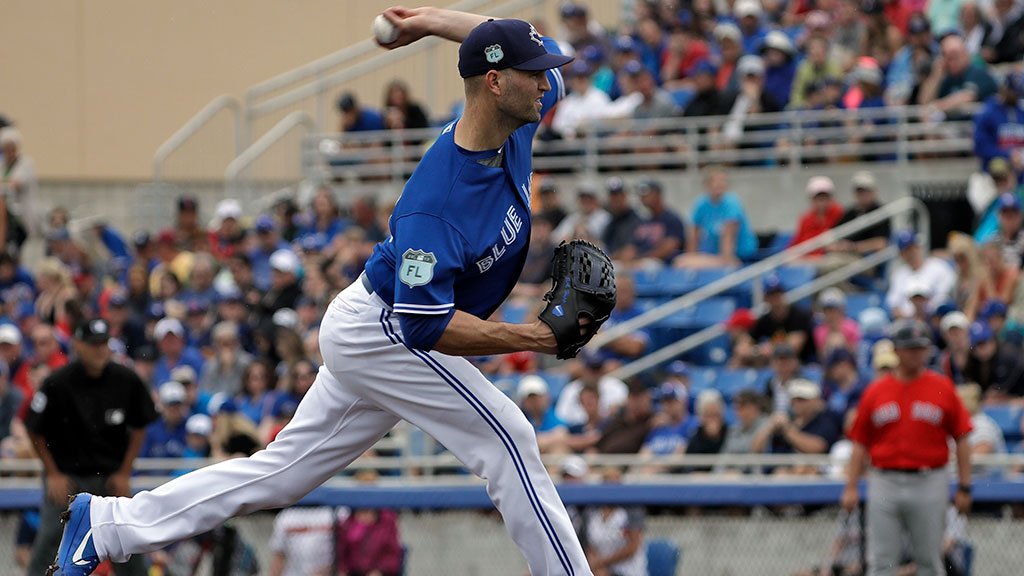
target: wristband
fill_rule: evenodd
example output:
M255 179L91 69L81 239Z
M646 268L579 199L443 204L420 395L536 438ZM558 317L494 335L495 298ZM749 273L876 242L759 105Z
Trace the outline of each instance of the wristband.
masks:
M959 484L957 487L957 491L966 495L971 495L972 490L972 486L969 484Z

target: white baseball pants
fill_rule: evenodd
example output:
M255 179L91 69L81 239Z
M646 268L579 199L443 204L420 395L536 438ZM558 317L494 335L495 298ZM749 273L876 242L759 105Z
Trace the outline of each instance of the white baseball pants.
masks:
M487 490L534 575L587 575L592 574L567 514L540 459L534 431L518 407L463 358L408 349L404 344L398 322L380 299L356 282L331 302L321 325L320 344L325 363L292 420L268 447L249 458L225 461L193 472L130 498L94 498L90 509L94 542L100 557L122 562L133 554L146 553L212 529L229 518L263 509L287 507L348 465L404 418L441 442L476 474L487 480Z

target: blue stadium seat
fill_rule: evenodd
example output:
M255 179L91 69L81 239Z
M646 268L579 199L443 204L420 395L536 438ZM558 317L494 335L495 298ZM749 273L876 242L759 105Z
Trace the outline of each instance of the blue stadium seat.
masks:
M695 289L700 286L696 272L692 270L673 268L668 267L661 270L659 277L659 283L662 296L679 296L687 293Z
M1021 424L1022 410L1020 407L1010 406L990 406L984 408L984 412L995 421L1002 431L1005 439L1008 443L1022 440Z
M701 345L685 354L684 358L694 364L702 366L724 366L727 362L731 353L729 335L723 334Z
M554 372L542 372L539 374L547 382L549 389L549 395L552 405L556 402L560 394L569 381L569 377L567 374Z
M638 298L649 298L661 296L659 270L640 270L633 273L636 293Z
M733 299L727 298L711 298L698 304L694 313L694 322L697 328L701 329L727 321L737 307Z
M715 388L716 382L719 376L719 370L712 367L702 367L700 368L691 368L689 375L689 392L691 399L696 396L699 392L708 389Z
M714 385L722 394L726 401L730 402L734 395L744 389L753 389L759 392L763 391L763 381L758 370L752 369L730 370L725 370L719 373Z
M649 576L675 576L681 558L682 552L678 544L672 541L664 539L649 540L646 547L647 565Z
M793 266L784 266L777 269L776 273L779 278L787 290L791 290L802 285L808 284L814 280L817 274L817 270L814 266L804 265L797 265Z

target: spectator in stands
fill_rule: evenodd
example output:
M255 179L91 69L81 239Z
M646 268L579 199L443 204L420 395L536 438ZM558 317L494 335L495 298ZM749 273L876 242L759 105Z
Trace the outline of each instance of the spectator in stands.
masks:
M657 464L656 459L650 457L681 455L687 451L687 444L695 430L697 420L689 418L687 405L689 396L686 388L675 384L665 383L658 390L658 409L651 421L651 429L638 454L655 461L643 468L647 474L669 471L668 467Z
M593 242L599 242L611 218L610 214L601 207L597 191L594 187L587 185L582 185L577 190L578 209L567 215L552 233L552 241L558 243L576 238L588 239Z
M255 221L254 227L256 244L247 252L252 264L253 273L256 284L263 291L269 287L271 273L269 261L271 255L278 250L290 248L288 244L281 237L273 218L267 215L260 215Z
M185 388L181 383L172 380L161 385L158 392L160 418L146 427L145 437L140 452L140 457L147 458L183 458L186 447L186 420L190 417Z
M959 385L967 383L966 368L970 361L970 341L968 331L970 327L970 322L967 315L959 311L948 312L941 320L940 325L941 335L946 344L945 348L939 358L939 371L955 384Z
M710 52L706 42L699 37L691 27L678 24L673 25L669 33L667 46L662 55L661 68L661 83L668 89L682 87L685 80L691 76L696 66L700 61L710 59Z
M790 246L795 246L812 239L836 226L842 217L843 211L841 206L834 198L835 187L833 181L828 176L815 176L809 179L806 189L810 202L809 208L800 218ZM819 256L825 253L825 248L819 248L808 253L808 256Z
M823 314L823 321L814 327L813 334L817 357L823 359L828 357L834 350L841 349L854 353L858 350L861 339L861 332L857 321L846 316L846 296L841 289L833 287L825 290L820 294L818 302Z
M848 255L848 261L881 250L887 246L891 235L889 220L885 220L850 235L845 239L827 246L828 253L837 255L841 254ZM881 207L877 197L877 183L873 174L868 171L858 171L852 176L851 185L854 192L854 203L848 206L836 226L848 223Z
M636 40L635 44L639 63L651 73L651 81L660 86L660 64L662 60L662 55L666 48L666 42L662 28L654 17L643 17L637 21L634 36Z
M536 432L539 449L543 453L559 452L563 449L568 432L566 424L557 416L555 408L551 404L551 400L547 383L542 377L534 375L527 375L521 379L517 388L516 394L520 407L530 422Z
M986 100L982 108L974 118L974 152L980 162L982 169L989 166L994 158L1003 158L1012 165L1018 175L1024 173L1024 106L1019 102L1024 95L1024 72L1016 71L1007 74L997 93Z
M941 59L941 66L935 66L931 74L925 81L921 88L920 103L931 107L928 118L934 121L946 118L953 120L968 119L970 114L966 105L984 101L997 90L996 84L984 65L972 61L962 37L957 34L951 34L944 37L940 43Z
M15 325L7 323L0 324L0 363L6 365L9 372L17 374L23 365L27 363L23 348L23 340L21 332Z
M225 393L231 395L238 393L241 389L242 378L246 368L253 361L253 357L241 347L238 326L231 321L223 320L214 326L212 332L213 355L204 362L203 369L200 376L199 383L203 391L210 393Z
M649 217L636 227L630 244L612 256L629 267L658 267L669 262L686 248L686 232L682 219L665 201L660 183L653 180L647 180L640 183L637 187L642 203L649 213Z
M420 129L429 127L428 118L422 107L411 99L409 85L400 79L392 79L385 88L383 108L389 117L395 112L401 114L401 127L407 129Z
M180 250L191 252L200 251L208 246L207 234L200 223L198 202L194 196L182 196L178 198L175 222L173 231L176 243Z
M763 11L760 1L754 0L737 0L733 6L733 13L742 33L742 42L744 54L752 54L758 50L766 36L767 32L762 23Z
M341 211L336 198L329 187L323 186L317 190L310 204L309 211L303 215L298 232L297 242L304 243L307 239L312 238L316 246L322 249L329 246L348 226L348 222L341 217Z
M625 182L620 177L611 177L606 184L606 189L608 193L608 200L606 208L610 215L610 219L601 238L603 245L608 253L615 254L629 244L635 230L641 220L631 205L630 198Z
M638 358L644 354L650 343L650 335L646 329L639 329L616 338L606 345L603 352L609 360L605 369L611 369L619 366L624 362ZM615 307L605 325L606 329L640 315L644 311L636 302L636 296L635 281L630 274L619 274L616 279L617 297Z
M822 396L829 411L841 417L845 416L848 412L856 407L862 394L870 382L859 372L856 358L852 352L844 348L838 348L828 355L824 364L825 372L822 384Z
M10 373L6 366L0 363L0 441L11 435L11 426L25 398L22 391L11 382Z
M979 298L982 283L987 281L973 240L965 234L959 233L951 233L946 247L952 256L955 267L956 279L954 285L953 303L970 318L975 316L981 304Z
M383 116L376 110L359 104L355 96L347 91L340 96L337 104L341 117L339 128L340 132L377 131L385 129Z
M376 242L382 241L387 237L386 226L382 226L377 218L378 206L376 198L372 194L368 194L354 198L351 208L351 216L353 225L359 227L365 232L367 241Z
M1018 236L1021 227L1019 218L1020 210L1020 197L1016 177L1012 174L1008 160L999 156L990 161L988 171L995 189L986 207L975 206L978 219L978 224L974 234L974 239L979 242L985 242L1001 234L1006 238L1014 238ZM1013 254L1007 253L1008 259L1012 258ZM1000 214L1005 209L1008 213Z
M895 317L907 317L913 313L909 291L916 284L930 287L930 308L933 310L950 298L956 281L956 273L945 261L934 256L928 256L920 244L917 236L913 231L905 230L897 233L895 242L900 252L901 262L895 266L890 276L889 290L886 296L886 304Z
M271 255L270 261L271 271L271 280L270 289L263 294L259 301L258 312L264 317L269 317L279 310L285 308L294 309L295 304L301 294L301 288L298 281L300 265L298 257L292 252L288 250L279 250Z
M1024 7L1013 0L994 0L993 5L994 10L992 14L991 31L984 40L981 54L987 63L1005 63L1019 61L1024 53Z
M189 303L197 302L209 307L217 299L217 293L214 287L214 282L218 269L217 261L209 254L197 253L194 258L189 280L188 288L182 295L182 300Z
M789 344L784 342L775 346L771 356L771 371L766 390L768 399L772 406L772 410L776 412L786 412L790 407L789 386L792 381L799 378L801 365L796 350Z
M68 357L61 349L54 328L48 324L41 323L34 326L29 333L29 339L32 345L33 352L31 356L23 361L17 358L10 362L4 360L4 364L11 370L11 376L13 383L22 393L24 404L19 411L19 417L24 419L28 406L28 402L35 393L36 389L32 384L31 372L39 366L45 366L51 371L55 371L68 363ZM0 350L4 347L5 338L13 342L13 331L0 327Z
M203 358L197 350L186 345L186 335L184 327L178 319L168 317L160 320L155 326L153 332L153 337L159 352L159 358L156 364L154 375L156 382L165 382L171 379L170 374L173 369L182 365L187 365L191 367L198 373L202 372Z
M581 128L587 127L592 121L606 117L609 113L609 106L611 101L606 93L595 86L592 80L594 71L588 62L576 60L568 68L565 73L570 93L560 101L554 113L551 127L562 139L573 140L581 135Z
M46 258L36 267L36 278L39 291L35 301L35 314L42 321L60 328L66 334L70 333L69 321L65 311L67 302L74 300L77 296L68 268L56 258Z
M979 291L979 300L983 302L997 301L1005 305L1007 302L1011 302L1016 291L1021 266L1015 261L1011 264L1006 261L1000 242L996 239L982 244L980 252L982 267L984 278Z
M893 373L899 364L899 360L892 341L888 339L883 339L876 342L872 348L871 353L872 361L872 367L874 371L876 380L881 377Z
M629 384L629 392L625 406L615 415L610 418L596 447L600 453L613 454L633 454L638 453L651 430L653 413L650 390L641 382L635 380Z
M752 389L745 389L738 392L733 398L732 403L736 417L735 423L728 427L725 438L720 451L721 454L748 454L753 453L753 441L757 431L765 424L767 417L764 413L763 408L764 398Z
M966 380L979 384L987 402L1007 402L1012 398L1024 396L1024 363L1019 356L1009 349L999 347L995 334L987 323L976 321L969 328L971 351L965 370Z
M604 373L606 359L602 354L584 350L581 355L581 368L579 378L568 383L559 394L555 409L555 416L568 426L581 425L587 421L587 415L581 402L580 393L584 387L596 387L599 394L601 419L607 418L616 412L625 404L628 394L628 388L622 380Z
M762 352L765 357L771 356L774 348L784 343L797 353L800 359L805 362L813 361L816 355L813 337L813 318L809 311L786 302L784 285L779 277L773 274L766 277L763 282L765 301L768 307L768 312L758 318L751 333L752 338L762 346Z
M544 219L551 223L552 229L558 226L568 213L562 205L556 184L551 181L543 181L538 188L538 196L534 208L535 221L538 219Z
M982 410L982 393L981 388L976 382L964 385L957 386L957 392L966 410L971 416L971 423L972 429L967 438L971 451L972 456L990 454L1005 454L1007 449L1003 432L997 423Z
M327 506L297 507L287 508L278 513L274 521L273 530L268 545L273 554L269 570L269 576L331 576L337 572L334 564L335 536L338 528L337 523L347 519L347 509L341 509L336 513L334 508Z
M587 46L594 46L602 49L606 47L606 43L603 37L601 27L595 22L590 20L587 6L581 3L567 2L562 5L560 11L561 20L566 32L565 40L571 47L573 52L581 53Z
M736 67L739 60L744 54L741 42L742 34L737 25L731 22L722 22L717 24L713 30L712 36L718 51L718 73L716 79L716 87L721 91L735 91L739 89L739 79L736 74Z
M737 87L734 91L728 94L725 100L732 100L728 113L729 117L722 131L725 140L718 144L723 147L736 146L743 148L768 148L771 144L767 142L750 142L751 138L744 138L744 135L752 135L757 132L776 129L777 126L759 123L751 126L749 120L759 114L780 112L782 107L771 93L766 90L765 77L766 71L763 59L755 55L746 55L739 60L736 67Z
M969 52L973 58L981 57L984 41L991 35L993 27L986 13L983 12L974 0L966 0L960 4L958 15L958 23L956 27L964 37Z
M36 221L35 207L38 195L38 180L33 159L22 152L22 135L16 128L9 126L0 129L0 152L2 152L2 170L0 170L0 185L3 193L7 227L5 245L14 247L16 253L28 234L37 234L41 228L40 222ZM14 230L21 226L21 233Z
M632 108L632 118L639 120L649 120L667 118L677 115L678 111L677 105L668 92L658 86L655 75L647 68L637 62L625 64L622 73L628 76L633 89L632 93L639 95L636 106ZM612 108L608 115L618 116L622 113L617 106Z
M830 43L828 39L820 36L814 36L809 38L805 47L807 57L797 67L789 100L789 106L793 108L801 108L804 104L804 97L811 85L826 78L839 78L843 76L839 61L830 56Z
M644 536L646 513L642 507L633 507L593 506L585 510L586 553L591 568L595 576L644 576L648 574L646 551L644 544ZM603 483L612 485L620 484L622 480L622 471L611 466L603 471Z
M278 396L276 389L277 379L276 374L269 364L262 360L255 360L246 367L242 377L241 388L237 394L232 397L233 404L239 413L247 418L253 425L258 426L264 417L268 415L273 404Z
M533 295L539 295L548 289L547 285L551 276L551 265L555 247L552 237L553 228L550 220L543 217L534 217L530 231L530 243L526 259L519 280L520 286L525 285L533 288L528 292Z
M292 418L299 404L312 386L317 374L317 365L304 359L290 366L283 379L284 389L276 398L270 410L269 418L265 418L261 424L261 439L269 444Z
M735 92L724 93L719 90L716 83L717 69L715 65L708 60L702 60L694 66L692 75L694 94L683 113L683 117L694 117L717 116L727 114L731 109L736 96ZM708 128L709 132L713 134L718 133L718 128Z
M752 445L754 452L763 452L766 448L776 454L792 453L825 454L842 435L842 421L828 409L821 397L821 390L818 384L804 379L798 379L790 382L788 389L791 400L790 412L775 412L755 436Z
M756 323L756 319L750 309L742 308L736 310L725 323L725 328L730 340L731 354L728 363L728 368L763 368L768 362L768 358L763 353L764 351L751 336L751 332Z
M208 235L209 251L214 258L221 261L229 257L240 248L245 239L246 233L240 222L242 215L242 207L238 199L228 198L218 202Z
M172 273L179 282L187 281L193 258L193 251L182 251L178 246L175 231L169 228L160 232L157 237L157 255L159 262L150 270L149 285L150 293L155 297L159 297L163 277L168 273Z
M786 34L780 31L771 31L765 36L763 44L759 48L765 67L764 91L780 107L784 109L789 106L797 67L795 59L796 50Z
M931 72L933 56L939 51L932 34L932 25L923 13L914 13L908 20L908 29L907 42L896 51L886 75L885 101L892 106L897 106L915 102L914 97L919 89L920 69L924 69L924 78Z
M355 509L352 513L339 527L337 535L337 566L341 574L370 576L376 574L383 576L400 576L403 554L399 533L397 513L388 509Z
M595 385L587 385L582 387L579 393L579 403L585 415L585 421L581 424L569 425L567 429L569 435L565 443L567 448L573 452L594 452L594 447L601 438L606 418L601 412L601 401L599 388Z
M698 197L694 206L691 225L688 230L687 246L691 250L675 259L673 265L683 267L697 267L736 266L744 259L752 257L757 249L757 240L740 200L735 194L728 192L729 186L728 176L722 167L714 166L706 169L704 181L705 192Z
M695 410L698 426L686 446L686 454L716 454L720 452L728 432L728 426L725 420L725 405L724 400L720 392L714 388L700 391L696 399ZM712 467L699 467L690 470L697 471L710 471Z

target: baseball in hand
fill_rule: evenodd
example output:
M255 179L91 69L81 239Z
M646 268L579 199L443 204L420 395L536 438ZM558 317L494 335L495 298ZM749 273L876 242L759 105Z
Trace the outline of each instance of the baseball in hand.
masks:
M399 31L384 15L380 14L374 18L372 25L372 30L377 42L383 45L390 44L398 39Z

